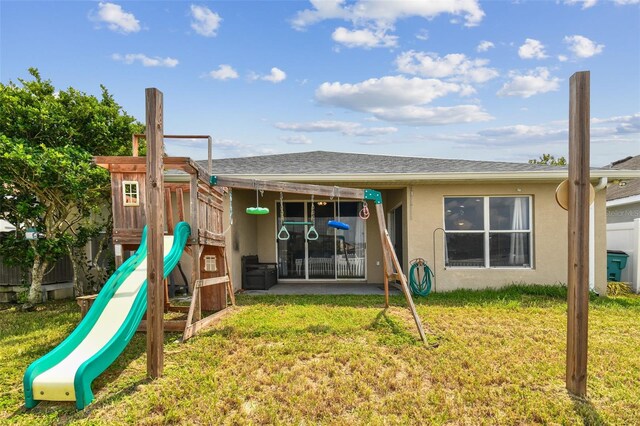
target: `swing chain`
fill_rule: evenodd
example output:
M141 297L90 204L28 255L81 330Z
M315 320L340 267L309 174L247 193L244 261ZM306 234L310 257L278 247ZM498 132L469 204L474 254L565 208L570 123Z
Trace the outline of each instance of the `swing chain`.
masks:
M283 194L284 193L280 192L280 217L281 223L285 224L284 223L285 218L284 213Z
M311 218L310 216L311 225L306 235L306 239L309 240L314 241L318 239L320 237L315 229L315 207L314 196L312 193L311 200Z
M367 220L370 216L370 212L366 201L363 201L363 205L361 210L359 213L359 217L364 220Z
M311 222L315 224L315 210L314 195L312 195L311 198Z
M284 207L283 198L283 194L284 193L280 192L280 220L282 224L282 225L278 233L277 238L280 240L289 240L290 236L290 235L284 223L285 222Z

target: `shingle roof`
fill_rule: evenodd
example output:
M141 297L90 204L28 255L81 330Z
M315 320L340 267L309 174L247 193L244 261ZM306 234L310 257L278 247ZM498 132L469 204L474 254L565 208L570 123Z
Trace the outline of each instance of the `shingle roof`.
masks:
M640 179L632 179L625 181L625 186L612 185L607 188L607 201L628 197L636 195L640 195ZM608 166L607 168L621 170L621 169L634 170L640 170L640 154L632 157L631 156L613 163Z
M331 152L327 151L313 151L308 152L221 159L213 160L213 170L220 175L276 175L324 174L329 175L338 174L369 174L392 173L417 174L440 173L466 173L556 171L566 169L565 167L518 163L429 158ZM198 161L202 166L207 167L207 161Z

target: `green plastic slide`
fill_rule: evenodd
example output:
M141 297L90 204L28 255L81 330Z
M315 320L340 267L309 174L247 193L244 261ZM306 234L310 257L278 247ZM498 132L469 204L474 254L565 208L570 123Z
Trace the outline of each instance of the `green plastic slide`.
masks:
M90 384L98 376L120 355L133 336L147 308L146 292L147 288L147 232L144 228L140 245L136 253L124 262L109 279L99 294L85 317L68 337L50 352L30 365L26 371L23 379L26 408L33 408L40 400L61 401L75 401L77 409L83 409L94 399ZM176 225L173 236L164 236L164 276L166 277L178 263L190 234L190 226L185 222L181 222Z

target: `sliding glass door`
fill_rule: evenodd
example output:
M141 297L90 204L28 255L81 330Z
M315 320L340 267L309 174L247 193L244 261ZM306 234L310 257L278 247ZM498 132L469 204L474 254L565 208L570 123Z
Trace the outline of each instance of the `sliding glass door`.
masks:
M284 202L284 222L302 222L297 224L287 224L286 229L290 236L287 240L277 239L279 279L312 280L365 279L366 259L366 241L365 222L357 216L361 208L361 203L353 202L341 202L339 208L337 202L327 201L320 201L313 204L309 202ZM337 230L326 225L329 220L338 219L338 213L340 221L349 224L351 230ZM310 227L309 222L313 223L318 236L315 240L306 237ZM281 231L282 223L280 216L280 206L278 202L277 209L278 214L276 234Z

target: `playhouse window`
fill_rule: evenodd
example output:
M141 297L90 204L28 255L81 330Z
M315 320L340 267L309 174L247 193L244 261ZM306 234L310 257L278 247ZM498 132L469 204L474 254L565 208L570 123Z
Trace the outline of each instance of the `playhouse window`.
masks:
M123 196L124 206L139 206L140 202L139 201L139 186L137 181L123 181Z
M210 272L216 272L217 270L216 256L214 255L205 255L204 260L205 265L204 266L205 271Z
M531 268L532 248L531 198L527 196L512 197L508 196L476 196L472 197L444 197L444 217L446 237L445 263L447 267L467 267L490 268L500 267Z

